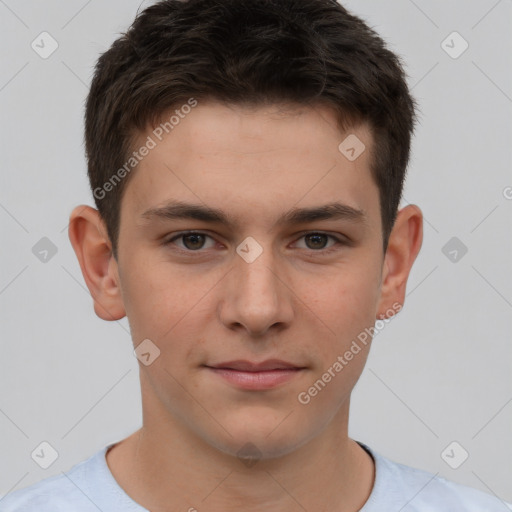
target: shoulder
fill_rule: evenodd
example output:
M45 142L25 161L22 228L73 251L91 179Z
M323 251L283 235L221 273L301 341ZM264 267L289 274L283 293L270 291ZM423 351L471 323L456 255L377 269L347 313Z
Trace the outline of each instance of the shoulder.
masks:
M395 462L377 453L364 445L363 448L367 449L375 460L376 470L376 476L373 490L367 502L361 512L372 512L387 506L397 507L404 512L425 512L429 511L444 512L462 511L467 512L504 512L508 510L512 511L512 504L506 503L498 497L464 485L453 482L432 473Z
M74 466L67 472L44 479L28 487L11 492L0 499L0 512L68 512L72 510L76 512L97 512L98 508L89 497L89 482L94 470L94 465L98 458L106 449L102 449L92 456Z

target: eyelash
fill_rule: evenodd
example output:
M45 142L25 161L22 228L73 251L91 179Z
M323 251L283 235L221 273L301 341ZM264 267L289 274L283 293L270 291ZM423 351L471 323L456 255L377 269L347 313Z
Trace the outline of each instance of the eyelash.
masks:
M308 231L302 233L299 239L304 238L305 236L313 234L324 235L336 241L336 243L332 246L326 249L304 249L321 256L326 256L335 251L339 250L340 246L350 245L348 241L339 238L333 235L319 231ZM176 240L183 238L189 235L201 235L213 239L213 237L204 232L198 231L185 231L187 232L182 232L163 242L163 245L167 246L172 244ZM192 254L196 253L199 255L205 251L201 249L195 250L183 249L178 247L177 250L183 253Z

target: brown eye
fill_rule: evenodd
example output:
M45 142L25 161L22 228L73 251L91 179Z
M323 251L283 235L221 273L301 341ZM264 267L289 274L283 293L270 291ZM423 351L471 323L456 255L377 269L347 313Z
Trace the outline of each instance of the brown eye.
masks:
M321 233L312 233L305 236L306 244L310 249L324 249L326 244L329 237L328 235Z
M179 250L191 252L196 252L202 249L209 248L204 246L208 238L214 243L210 243L210 248L215 246L215 242L212 237L204 233L198 232L185 232L177 235L165 242L165 245L176 245ZM181 244L176 243L177 241L181 241Z
M302 249L308 249L314 252L317 252L321 254L327 254L334 250L338 250L339 246L345 245L344 244L343 240L336 237L332 235L326 233L316 232L309 232L311 233L306 233L298 240L304 240L305 246L297 246ZM335 241L331 245L327 246L329 239Z
M194 250L201 249L204 244L204 239L205 239L204 235L193 233L195 234L184 235L181 237L184 243L184 245L187 249Z

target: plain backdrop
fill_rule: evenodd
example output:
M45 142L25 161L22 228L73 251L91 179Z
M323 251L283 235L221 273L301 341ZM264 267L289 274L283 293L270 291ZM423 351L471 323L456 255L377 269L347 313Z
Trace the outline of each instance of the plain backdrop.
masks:
M395 461L421 468L512 501L512 381L511 377L512 249L512 71L510 44L512 1L350 0L343 4L368 22L403 59L412 93L420 105L420 124L416 131L403 204L418 203L425 216L423 248L411 273L404 310L377 335L365 370L352 395L350 435ZM1 342L0 373L0 496L66 470L108 444L129 435L142 424L137 361L133 355L127 320L109 323L97 318L67 234L68 216L75 204L93 204L87 181L83 145L83 106L95 61L130 24L139 8L150 4L139 0L74 0L70 1L0 0L0 53L1 163L0 218L2 237L0 288ZM30 455L44 440L54 447L59 457L48 469L42 469ZM48 58L42 58L30 45L45 30L59 46ZM470 455L456 470L449 466L441 454L455 440L452 459ZM41 262L41 246L49 250Z

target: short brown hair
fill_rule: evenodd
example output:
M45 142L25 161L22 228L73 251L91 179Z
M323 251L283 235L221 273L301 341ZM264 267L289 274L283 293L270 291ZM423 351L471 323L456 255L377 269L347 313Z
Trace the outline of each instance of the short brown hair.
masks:
M261 105L271 103L306 105L326 104L335 110L341 127L358 122L368 122L372 133L371 173L379 189L384 251L396 217L405 178L415 120L415 102L408 89L399 57L386 48L384 41L359 18L351 14L335 0L165 0L148 7L137 15L132 25L98 60L86 104L85 121L85 143L89 179L97 207L106 224L115 258L118 238L122 195L131 175L126 172L118 173L116 182L111 180L129 159L135 137L172 108L194 100L211 99L230 104Z

